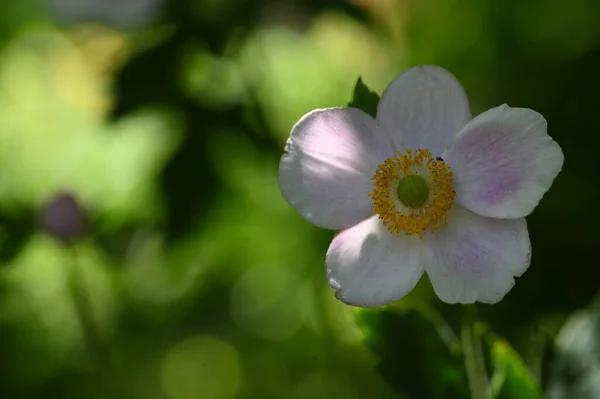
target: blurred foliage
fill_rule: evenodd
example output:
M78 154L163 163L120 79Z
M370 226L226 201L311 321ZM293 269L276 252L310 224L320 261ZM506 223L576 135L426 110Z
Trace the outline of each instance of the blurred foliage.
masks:
M410 297L401 305L391 305L382 310L361 310L356 312L357 323L363 331L366 345L379 357L378 370L398 391L411 398L469 398L469 393L461 341L439 313ZM504 399L511 398L541 398L538 384L517 352L505 341L486 329L479 328L477 339L484 343L484 350L487 367L486 373L491 371L491 390L494 398Z
M556 355L550 364L548 375L548 398L552 399L571 398L596 398L600 396L600 298L596 298L588 308L575 312L565 323L560 330L556 339Z
M436 325L434 321L417 308L392 309L386 310L361 310L358 314L358 322L365 332L365 342L380 357L379 368L381 373L400 392L411 398L468 398L469 394L465 370L457 339L445 325Z
M499 338L491 336L489 340L491 362L493 366L492 389L495 398L530 398L535 399L541 397L539 384L533 377L521 358L507 342Z
M469 394L460 339L460 308L438 302L425 278L405 300L380 310L353 310L335 299L324 278L324 253L333 234L310 226L280 197L277 178L278 161L291 126L310 109L351 104L373 114L378 96L396 74L414 64L438 64L452 71L466 87L474 114L502 103L535 109L547 117L550 133L565 151L566 163L554 186L528 220L533 250L532 265L501 304L479 307L481 339L494 394L496 398L595 398L600 396L598 306L592 299L599 289L600 273L597 257L600 194L599 121L595 114L600 104L600 2L593 0L503 0L127 0L5 0L0 18L0 398L141 398L145 399L230 398L466 398ZM78 198L91 222L86 237L65 245L42 232L38 215L53 197L66 191Z

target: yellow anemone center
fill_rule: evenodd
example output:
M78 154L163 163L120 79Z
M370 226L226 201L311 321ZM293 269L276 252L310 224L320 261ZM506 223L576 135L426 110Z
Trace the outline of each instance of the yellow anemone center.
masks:
M447 219L447 213L453 204L456 193L452 186L453 176L448 165L442 160L433 158L430 152L424 149L413 151L406 149L404 154L398 152L396 157L388 158L378 168L372 179L375 187L369 194L373 198L374 210L389 230L397 235L403 231L407 234L418 234L422 239L424 231L433 231L440 227Z

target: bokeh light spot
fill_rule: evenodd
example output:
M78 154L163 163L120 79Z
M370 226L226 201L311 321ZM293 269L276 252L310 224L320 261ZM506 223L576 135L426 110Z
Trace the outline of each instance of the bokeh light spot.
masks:
M358 398L357 388L352 383L347 375L330 372L316 372L305 377L298 385L292 396L293 399L328 399L336 397L347 399L353 399Z
M240 102L246 94L247 89L245 80L240 66L232 60L225 57L218 57L204 51L198 50L194 50L185 56L182 68L182 83L186 91L201 103L209 106L213 108L226 107L234 105Z
M249 331L262 338L275 341L282 340L289 337L300 327L304 319L300 300L302 296L302 281L296 277L286 268L270 266L263 266L250 268L238 281L233 289L231 297L231 310L233 320L242 328Z
M187 338L179 343L169 351L163 362L161 370L161 381L162 387L169 399L226 399L233 398L242 384L243 374L240 360L236 349L228 343L214 336L203 335Z

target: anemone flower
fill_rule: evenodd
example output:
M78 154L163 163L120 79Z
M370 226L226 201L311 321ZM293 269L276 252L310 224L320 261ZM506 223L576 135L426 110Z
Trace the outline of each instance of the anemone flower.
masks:
M561 169L564 159L561 149L547 134L547 123L543 116L530 109L499 106L472 118L464 89L452 74L440 67L423 66L410 69L396 78L383 93L375 119L357 108L332 108L315 110L302 117L293 127L280 163L279 179L282 195L307 221L322 228L340 230L331 243L326 256L327 279L341 301L354 306L377 307L398 300L411 291L425 271L438 297L446 303L497 303L514 286L514 278L523 274L530 265L531 248L525 217L533 211Z

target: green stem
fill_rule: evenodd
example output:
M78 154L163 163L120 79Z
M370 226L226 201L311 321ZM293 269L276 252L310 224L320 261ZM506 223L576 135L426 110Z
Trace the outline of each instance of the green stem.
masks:
M475 326L477 319L477 313L475 305L465 305L462 310L462 318L461 335L462 345L471 396L472 399L491 399L490 388L481 344L475 331Z
M87 354L91 363L91 371L100 389L110 397L114 397L114 387L117 382L110 378L110 374L111 366L106 343L101 335L88 290L88 285L82 273L76 243L69 243L67 247L69 258L67 272L68 285L76 313L80 323L83 340Z
M70 292L79 321L81 325L83 339L88 352L96 366L101 363L100 358L101 358L103 343L98 331L92 307L86 288L86 284L82 277L78 262L77 253L72 246L70 249L70 258L68 273L68 284Z
M88 285L82 273L78 250L76 243L69 243L67 249L71 259L68 263L68 282L69 290L73 300L76 313L81 325L83 339L86 351L90 359L91 365L91 371L97 384L98 389L102 391L104 397L117 398L116 392L121 392L122 384L119 377L114 375L108 347L106 342L100 333L97 319L95 315L88 289Z

